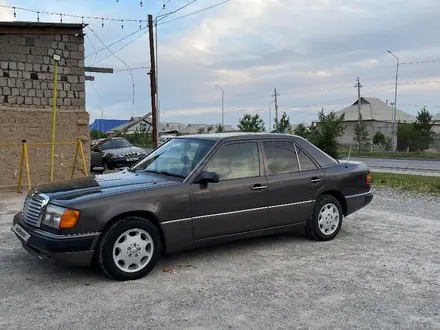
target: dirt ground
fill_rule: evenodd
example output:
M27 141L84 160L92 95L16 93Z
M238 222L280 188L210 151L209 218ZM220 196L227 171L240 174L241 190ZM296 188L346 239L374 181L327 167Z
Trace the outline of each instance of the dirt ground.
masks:
M391 190L380 190L370 206L347 218L338 237L331 242L321 243L310 241L298 233L253 239L181 253L163 258L152 273L140 280L129 282L114 282L93 270L64 268L28 255L10 230L12 217L21 207L23 196L0 194L0 329L287 329L440 329L440 225L439 198L422 195L412 195Z

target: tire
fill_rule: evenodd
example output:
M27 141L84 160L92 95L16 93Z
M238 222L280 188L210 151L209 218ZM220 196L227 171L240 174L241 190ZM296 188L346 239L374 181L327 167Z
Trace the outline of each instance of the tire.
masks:
M149 221L140 217L128 217L113 224L105 233L98 245L97 254L97 261L102 271L110 277L118 281L135 280L146 276L155 266L162 253L162 243L160 233L157 227Z
M336 237L341 228L343 220L343 213L342 208L338 200L334 197L330 195L322 195L315 205L312 215L306 225L305 230L308 237L318 241L329 241Z

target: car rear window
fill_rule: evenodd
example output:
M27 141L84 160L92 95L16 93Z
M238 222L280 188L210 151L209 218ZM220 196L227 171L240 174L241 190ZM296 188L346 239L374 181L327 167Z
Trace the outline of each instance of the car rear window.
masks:
M263 147L266 158L266 164L268 171L268 175L286 174L287 173L298 172L299 170L298 162L296 157L295 148L293 143L289 141L263 141Z

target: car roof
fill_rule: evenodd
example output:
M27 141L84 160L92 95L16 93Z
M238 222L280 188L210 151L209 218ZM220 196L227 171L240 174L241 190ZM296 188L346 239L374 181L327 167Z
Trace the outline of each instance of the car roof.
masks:
M297 136L290 134L274 133L240 132L228 132L224 133L216 133L196 134L186 135L175 137L181 139L204 139L217 141L222 140L237 140L245 138L248 139L262 139L260 138L269 139L274 139L282 137L286 138L287 137L291 138Z

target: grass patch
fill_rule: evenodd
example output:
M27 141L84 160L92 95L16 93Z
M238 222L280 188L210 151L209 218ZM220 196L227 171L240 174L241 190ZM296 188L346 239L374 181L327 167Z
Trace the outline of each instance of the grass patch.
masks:
M426 193L440 194L440 177L426 176L413 175L403 174L385 173L374 172L372 175L372 182L373 186L384 187L399 188L404 190L417 192Z
M440 152L435 153L433 152L429 153L421 152L384 152L386 151L380 152L376 152L364 151L352 150L350 155L354 157L359 156L365 157L382 158L417 158L436 159L440 159ZM338 150L339 156L348 156L349 150Z

